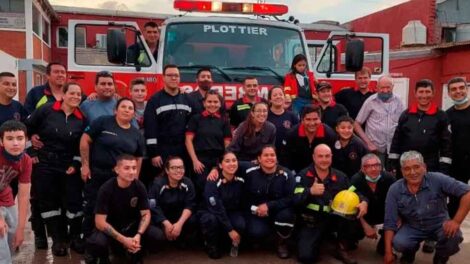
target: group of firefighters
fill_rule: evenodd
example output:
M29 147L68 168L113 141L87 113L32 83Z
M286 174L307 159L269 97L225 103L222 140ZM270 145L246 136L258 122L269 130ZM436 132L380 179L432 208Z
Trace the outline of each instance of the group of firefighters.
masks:
M159 251L164 240L181 248L202 239L209 258L220 258L225 250L236 257L239 247L256 247L271 240L276 241L278 257L288 258L294 243L299 263L311 263L319 260L321 246L329 240L336 245L335 256L344 263L358 263L349 253L363 237L378 238L377 251L389 264L396 258L395 252L402 253L400 263L412 263L421 242L426 240L423 251L435 252L433 263L446 263L450 256L458 252L462 237L459 227L470 209L469 175L464 167L470 160L470 107L467 84L462 77L450 79L447 90L455 105L445 112L432 104L435 88L430 80L420 80L415 87L416 103L405 109L393 92L393 79L387 76L379 78L375 93L370 86L371 71L365 68L355 74L357 87L347 88L333 96L331 84L325 82L317 83L306 72L307 58L297 54L283 86L273 86L267 100L258 96L258 80L253 76L243 80L243 96L227 110L223 99L212 87L212 74L210 68L201 68L196 75L198 89L188 94L180 91L180 73L177 65L165 65L163 72L164 87L147 100L146 82L136 78L130 85L130 98L117 96L113 74L105 71L96 74L95 91L86 98L79 84L66 81L66 67L57 62L47 65L48 82L29 91L24 106L13 99L17 92L17 81L13 73L0 72L0 244L0 263L12 262L11 252L22 244L29 203L31 207L31 221L37 249L48 249L48 235L52 238L52 254L64 257L70 248L84 255L85 263L108 263L109 249L117 256L123 255L135 263L142 263L144 250ZM352 187L361 200L352 207L346 202L341 214L331 205L337 194ZM32 144L25 150L27 137ZM18 207L14 202L17 193Z

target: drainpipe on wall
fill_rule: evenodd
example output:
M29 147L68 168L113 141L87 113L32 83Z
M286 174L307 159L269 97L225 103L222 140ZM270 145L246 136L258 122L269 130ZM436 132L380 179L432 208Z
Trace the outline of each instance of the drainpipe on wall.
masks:
M33 48L33 0L25 0L25 25L26 33L25 31L26 47L26 60L19 60L19 70L24 70L26 74L26 93L33 87L33 69L31 64L28 68L29 61L34 59Z

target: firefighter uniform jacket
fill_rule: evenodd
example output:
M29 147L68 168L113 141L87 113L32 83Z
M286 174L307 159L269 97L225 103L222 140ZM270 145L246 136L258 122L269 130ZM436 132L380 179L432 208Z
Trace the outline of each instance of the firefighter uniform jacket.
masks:
M343 190L347 190L349 188L350 184L348 177L343 173L333 168L330 169L330 173L323 181L318 177L313 164L300 172L295 178L295 185L293 202L301 216L301 220L309 222L320 220L317 218L322 215L324 216L328 215L331 211L330 205L337 193ZM323 195L319 196L313 196L310 192L311 187L315 181L316 178L319 184L320 183L324 184L325 188Z
M50 87L49 82L45 83L45 84L33 87L28 93L26 98L25 100L24 107L30 114L35 110L46 104L56 102L56 99L53 94ZM82 102L86 99L86 95L82 94Z
M294 184L293 177L290 172L290 171L283 167L279 166L273 174L266 174L259 166L250 168L246 171L245 184L245 203L247 210L251 210L251 206L257 206L261 204L266 203L270 212L273 212L273 215L282 210L291 206Z
M451 134L448 128L449 124L448 118L446 113L433 104L426 112L419 111L417 105L413 105L402 113L399 119L397 127L395 131L390 150L389 159L393 159L397 160L401 154L407 151L414 150L419 152L423 155L424 161L429 171L438 171L446 173L452 162L451 143Z
M56 100L52 93L48 82L47 84L37 86L32 88L28 93L25 102L24 106L26 110L30 113L31 113L36 109L45 104L55 102Z
M233 127L237 128L242 122L246 120L250 112L252 107L255 103L262 102L268 103L264 98L260 97L256 97L255 101L254 103L250 101L247 97L243 96L243 97L236 100L231 107L229 113L230 123Z
M81 111L77 108L67 117L61 108L62 101L56 101L56 102L44 105L32 113L25 122L28 128L29 135L38 134L44 144L44 147L37 151L39 158L54 159L61 159L66 164L72 165L72 160L79 161L79 143L86 124L85 119Z
M207 211L215 216L226 232L231 232L234 228L228 215L228 213L237 212L242 212L242 200L244 184L244 179L236 176L232 181L228 181L222 177L215 181L208 181L205 186L204 193L204 200Z
M187 95L188 94L178 93L177 95L173 96L169 94L163 89L152 96L148 102L144 114L144 129L148 156L151 158L163 155L164 158L171 153L171 148L184 148L186 126L192 112L191 102Z
M193 212L195 208L195 190L193 184L189 178L183 177L175 188L170 187L168 177L159 177L155 179L153 184L149 191L149 201L152 217L152 221L155 225L159 225L166 220L168 220L173 223L179 219L184 209L187 209Z
M338 118L342 116L347 116L349 115L347 110L344 105L336 103L334 100L331 100L329 105L327 107L323 108L322 109L322 113L321 117L322 123L326 124L332 128L336 128Z
M320 124L317 129L316 134L312 142L309 142L302 123L293 127L287 134L286 138L283 143L280 160L281 164L297 172L299 172L308 166L312 161L312 154L315 147L320 144L327 144L332 150L333 148L337 137L335 132L328 126L324 124Z

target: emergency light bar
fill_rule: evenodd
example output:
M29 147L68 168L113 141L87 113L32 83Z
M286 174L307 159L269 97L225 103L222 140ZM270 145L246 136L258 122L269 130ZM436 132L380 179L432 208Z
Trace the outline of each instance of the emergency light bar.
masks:
M265 15L273 15L271 16L287 14L288 10L288 6L279 4L244 3L227 2L215 1L201 1L179 0L174 0L174 8L181 11L192 12L192 11L199 12L222 13L242 14Z

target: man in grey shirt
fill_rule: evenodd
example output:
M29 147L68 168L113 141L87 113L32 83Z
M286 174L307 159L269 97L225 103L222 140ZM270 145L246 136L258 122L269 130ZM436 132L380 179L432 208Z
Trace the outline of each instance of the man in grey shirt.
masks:
M404 110L404 106L398 97L392 93L394 85L393 80L390 76L383 76L379 78L377 85L377 93L369 97L364 103L356 118L354 126L355 131L366 144L369 151L374 152L379 155L382 161L382 164L387 164L385 160L391 144L395 129L398 123L399 117ZM365 133L361 126L365 123Z
M89 125L96 119L101 116L108 115L113 115L116 104L115 91L116 93L114 78L111 72L105 71L101 71L96 74L95 83L95 89L96 95L91 96L82 103L80 107L87 119Z

